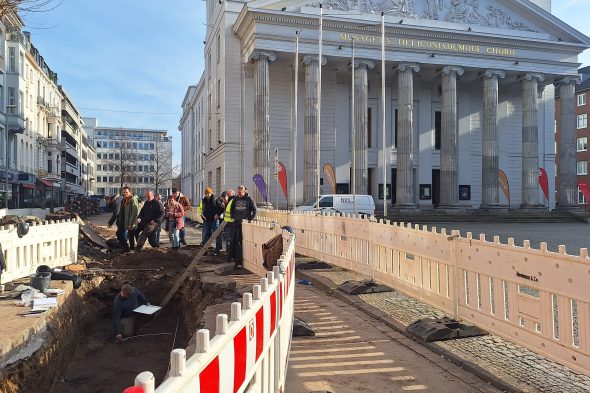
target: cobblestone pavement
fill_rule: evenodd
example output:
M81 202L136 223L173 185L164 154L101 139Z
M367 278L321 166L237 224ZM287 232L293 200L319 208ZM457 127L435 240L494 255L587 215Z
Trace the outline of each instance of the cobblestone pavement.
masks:
M460 230L461 236L465 237L467 232L472 232L474 238L479 238L479 234L484 233L488 240L492 240L494 235L500 236L500 241L506 244L508 237L514 237L516 245L522 246L524 240L530 240L532 248L539 249L539 242L547 242L549 250L556 252L559 245L565 245L568 254L573 255L579 255L579 248L590 248L590 225L585 223L478 223L460 222L458 223L438 223L427 226L430 228L434 225L440 232L440 228L446 228L448 233L455 229Z
M466 360L476 364L508 383L526 392L559 393L577 393L590 392L590 377L578 373L532 352L525 348L507 341L495 335L484 336L439 342L435 344ZM446 316L444 312L413 298L396 291L382 293L359 295L360 299L406 325L423 318L438 318ZM305 271L308 273L331 280L335 285L339 285L348 280L364 280L370 277L341 269L336 268L329 270Z
M294 337L291 346L285 391L291 393L354 393L358 392L399 393L411 391L439 393L499 393L499 390L406 337L392 328L341 300L333 297L312 286L297 285L295 293L295 315L310 324L315 332L315 337Z

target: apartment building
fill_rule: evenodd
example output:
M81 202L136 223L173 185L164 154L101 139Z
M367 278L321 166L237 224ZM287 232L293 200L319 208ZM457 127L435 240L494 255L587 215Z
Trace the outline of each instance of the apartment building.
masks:
M577 191L577 201L580 208L585 208L590 201L585 196L580 186L585 183L590 186L590 175L588 171L588 164L590 161L590 153L588 150L588 141L590 137L590 129L588 126L588 119L590 116L590 66L579 69L581 77L580 84L576 85L575 91L576 139L575 153L576 159ZM560 121L561 108L559 99L556 102L556 126L555 128L556 146L559 146L561 126ZM559 162L560 158L558 153L557 160L557 169L556 184L559 184ZM555 94L559 97L559 89Z
M96 152L96 195L112 195L119 194L122 187L129 186L135 194L143 198L146 191L151 190L164 195L168 194L172 181L172 139L165 130L104 127L99 127L95 118L84 118L87 132L91 135Z

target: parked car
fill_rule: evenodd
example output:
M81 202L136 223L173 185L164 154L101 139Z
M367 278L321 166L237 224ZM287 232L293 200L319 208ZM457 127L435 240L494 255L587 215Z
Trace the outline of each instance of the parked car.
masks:
M296 211L313 211L334 212L350 214L360 214L375 215L375 204L372 195L335 194L321 195L319 201L319 206L317 206L317 197L295 208Z

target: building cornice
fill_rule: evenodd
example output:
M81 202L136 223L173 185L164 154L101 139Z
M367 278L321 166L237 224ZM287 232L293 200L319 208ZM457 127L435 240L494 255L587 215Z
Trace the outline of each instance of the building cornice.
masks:
M438 40L459 40L464 43L484 45L508 45L517 49L527 49L574 54L578 54L587 48L587 44L561 41L553 41L523 37L518 37L472 31L466 31L462 29L452 30L406 24L395 26L391 24L385 25L385 35L403 38L412 38ZM235 31L238 36L243 37L250 26L256 23L285 26L292 26L296 29L305 29L316 30L319 25L318 17L313 15L291 13L287 14L269 10L250 10L245 6L235 24ZM323 31L330 31L381 35L379 24L368 26L366 20L355 21L338 19L331 16L323 19Z

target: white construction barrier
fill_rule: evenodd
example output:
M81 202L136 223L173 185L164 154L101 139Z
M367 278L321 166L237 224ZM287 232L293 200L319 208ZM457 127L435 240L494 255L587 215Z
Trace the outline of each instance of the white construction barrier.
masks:
M260 279L260 285L254 285L252 293L245 293L241 302L232 303L230 316L223 314L217 315L215 336L210 340L209 330L202 329L197 332L196 353L187 361L185 349L176 349L171 352L169 377L156 389L154 375L150 372L143 372L136 377L134 386L143 388L144 393L190 393L283 392L285 383L288 357L293 325L294 307L295 238L292 234L283 233L284 242L286 251L277 262L272 272L267 272L265 277ZM267 241L276 233L269 231L269 226L261 222L243 225L244 235L252 238L251 233L263 233Z
M581 248L577 255L567 255L565 246L559 246L558 252L548 251L546 242L540 243L539 249L531 248L530 241L526 239L520 247L510 237L504 245L498 235L488 240L484 234L475 237L469 232L462 238L459 232L422 226L351 215L309 213L265 210L261 209L258 214L259 220L293 226L297 237L297 252L362 274L438 308L460 320L466 321L505 338L584 374L590 375L590 295L587 278L590 274L590 261L587 248Z
M39 218L44 219L48 213L51 213L49 208L44 209L40 208L34 208L12 209L7 209L3 208L5 209L0 209L0 218L11 215L24 216L34 216ZM56 207L53 211L60 211L64 209L63 207Z
M70 220L62 220L57 222L49 221L44 221L30 225L28 234L19 239L15 224L0 226L0 242L7 266L6 271L2 273L0 285L35 273L38 265L46 265L54 267L75 263L77 259L79 228L78 223Z

